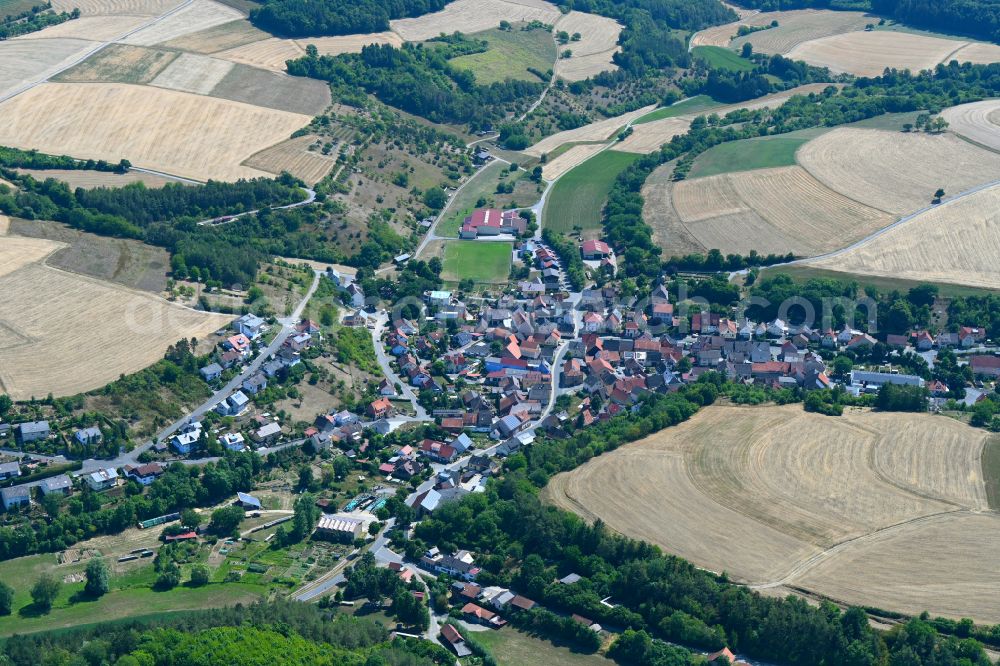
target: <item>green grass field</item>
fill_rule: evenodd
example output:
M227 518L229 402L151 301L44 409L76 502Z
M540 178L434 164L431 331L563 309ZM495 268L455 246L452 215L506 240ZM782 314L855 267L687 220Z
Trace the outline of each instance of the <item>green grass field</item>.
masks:
M701 154L695 161L689 174L689 178L705 177L719 174L775 167L796 165L795 154L799 147L827 130L820 128L816 130L805 130L784 135L750 139L719 144Z
M473 638L488 648L501 666L611 666L614 662L600 655L575 652L568 648L555 645L545 640L539 639L510 627L499 630L473 633Z
M96 601L74 600L74 595L83 590L83 583L64 584L50 612L43 615L37 613L31 605L30 595L25 601L22 597L30 588L29 584L18 585L18 580L3 578L16 589L14 613L0 618L0 637L92 623L99 620L109 620L161 612L228 606L252 601L262 596L267 591L263 586L240 583L212 584L201 587L188 587L181 585L169 591L158 592L146 587L134 587L113 590Z
M505 283L510 273L512 246L507 242L483 242L471 241L448 241L445 246L442 279L458 282L463 279L471 279L480 283Z
M489 44L489 48L486 52L462 56L453 59L449 62L456 67L469 70L475 74L477 83L488 84L509 79L539 82L539 77L529 71L529 67L545 73L553 67L557 54L556 47L551 34L541 29L521 30L517 25L509 32L496 29L470 35L473 39L485 39Z
M35 0L0 0L0 19L19 14L29 10L34 6L42 3Z
M601 229L601 214L609 192L617 176L638 158L636 154L605 150L566 173L558 180L549 195L543 213L543 226L562 232L571 232L575 226L586 232Z
M755 66L753 62L742 57L735 52L727 48L715 46L696 46L691 52L693 57L706 61L711 67L739 72L752 70Z
M662 119L683 115L701 113L723 105L706 95L699 95L694 97L678 102L670 106L657 109L643 116L635 121L634 125L642 124Z

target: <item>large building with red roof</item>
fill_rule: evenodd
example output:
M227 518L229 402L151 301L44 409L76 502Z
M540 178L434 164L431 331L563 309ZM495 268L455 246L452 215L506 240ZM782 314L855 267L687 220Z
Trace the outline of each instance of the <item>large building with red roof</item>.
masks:
M503 234L520 235L525 232L527 225L527 220L520 216L516 210L502 211L498 209L476 209L470 215L466 217L460 230L460 239L474 239L480 237L498 236Z

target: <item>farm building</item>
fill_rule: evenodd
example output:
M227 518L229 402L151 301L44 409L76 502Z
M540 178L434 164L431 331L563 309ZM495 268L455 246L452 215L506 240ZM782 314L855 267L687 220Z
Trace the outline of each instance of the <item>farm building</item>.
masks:
M262 510L262 505L259 499L251 495L241 492L237 492L237 505L241 506L244 510Z
M466 644L464 639L457 629L453 625L445 624L441 630L441 637L444 642L449 645L458 657L464 657L473 654Z
M502 211L495 209L477 209L464 219L459 236L463 239L473 239L481 237L497 236L502 234L519 235L523 234L527 227L527 221L514 210Z
M608 257L611 253L611 247L606 243L599 240L587 240L582 243L580 247L582 258L585 260L600 260Z
M23 485L0 489L0 496L5 510L9 510L21 506L28 506L30 503L30 487Z
M355 518L333 515L320 517L315 533L317 537L346 542L352 541L357 538L361 537L364 522L362 520Z

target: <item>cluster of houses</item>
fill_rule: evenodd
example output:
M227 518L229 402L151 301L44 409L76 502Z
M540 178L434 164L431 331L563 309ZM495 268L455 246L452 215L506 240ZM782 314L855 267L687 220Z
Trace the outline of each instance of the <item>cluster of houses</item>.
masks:
M5 511L30 506L32 499L32 486L37 487L41 497L52 495L68 496L73 491L74 481L66 474L58 474L33 483L16 485L0 489L0 501ZM108 490L117 486L122 479L115 468L104 468L81 476L81 482L96 492ZM20 461L0 463L0 481L21 477Z

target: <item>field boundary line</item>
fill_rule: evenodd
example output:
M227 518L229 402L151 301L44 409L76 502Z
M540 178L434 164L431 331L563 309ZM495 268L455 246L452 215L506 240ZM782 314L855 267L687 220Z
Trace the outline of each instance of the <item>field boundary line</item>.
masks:
M786 266L807 265L816 261L834 258L846 253L865 246L881 236L899 227L928 212L945 207L970 196L989 189L1000 186L1000 179L982 184L948 199L939 204L932 204L912 213L905 215L895 222L848 246L835 251L806 258L771 265L762 268L778 268Z
M837 543L807 558L796 565L779 580L762 583L747 584L747 588L755 590L770 589L788 585L822 563L851 547L858 544L864 544L876 540L902 528L925 522L930 522L945 516L959 515L964 514L975 515L983 512L965 508L945 511L919 516L872 531Z

